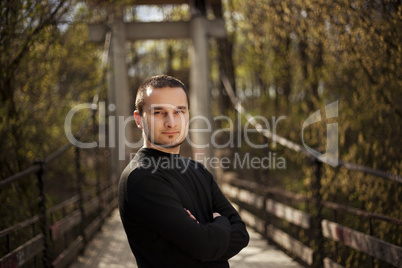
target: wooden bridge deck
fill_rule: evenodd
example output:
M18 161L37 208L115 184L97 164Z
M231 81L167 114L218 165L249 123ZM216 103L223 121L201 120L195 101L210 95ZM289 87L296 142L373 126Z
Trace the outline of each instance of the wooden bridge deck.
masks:
M88 245L83 256L80 256L69 268L122 268L137 267L134 256L132 255L120 220L118 211L117 209L112 212L112 216L107 219L101 230L96 236ZM251 229L248 229L250 234L251 239L249 245L236 256L230 260L230 264L231 268L268 268L272 267L279 268L301 268L302 266L293 260L283 252L273 246L268 244L262 237Z

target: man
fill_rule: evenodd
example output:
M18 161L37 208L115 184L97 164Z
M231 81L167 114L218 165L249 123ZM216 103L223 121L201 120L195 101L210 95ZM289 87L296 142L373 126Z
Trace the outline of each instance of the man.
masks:
M212 176L202 164L179 156L180 146L188 134L189 114L189 100L186 88L182 82L170 76L162 75L150 78L141 85L137 92L134 116L137 126L143 131L144 145L137 153L134 158L121 175L119 186L119 208L122 221L132 251L139 267L190 267L229 267L228 260L248 244L249 238L246 228L238 213L220 191Z

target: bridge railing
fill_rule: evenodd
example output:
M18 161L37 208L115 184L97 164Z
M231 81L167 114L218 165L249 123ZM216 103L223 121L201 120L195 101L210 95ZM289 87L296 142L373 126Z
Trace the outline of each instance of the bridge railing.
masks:
M292 256L309 267L339 268L344 266L339 263L341 259L352 251L363 253L368 257L371 268L375 266L375 260L380 260L382 267L402 267L402 247L399 243L402 239L402 220L323 200L321 193L321 177L322 161L327 159L316 159L309 154L307 150L300 145L272 133L258 124L237 99L227 77L222 76L222 82L236 110L264 137L280 144L288 150L305 155L313 163L314 174L311 180L314 188L310 197L277 188L268 187L252 181L238 179L236 173L227 172L223 175L222 190L238 207L243 220L251 227L278 245ZM361 172L396 183L398 187L402 184L402 177L397 175L351 163L339 161L338 167L352 171ZM398 238L393 239L394 243L377 238L375 226L385 226L394 232ZM356 219L367 222L368 230L358 230L351 228L339 222L348 222L340 219ZM400 204L395 204L395 209L400 209Z
M32 211L25 213L32 216L0 231L1 254L0 261L0 267L67 267L79 254L84 248L86 244L100 228L103 221L117 205L117 187L108 178L108 151L96 148L90 153L88 149L81 149L72 144L68 143L46 159L38 161L31 167L0 182L0 191L4 194L11 194L15 193L21 195L18 199L21 203L37 201L37 207L31 206ZM49 207L49 187L46 183L53 184L53 188L59 188L57 192L64 192L63 195L70 194L65 200L59 203ZM73 174L67 172L63 174L52 172L53 167L61 163L57 161L67 161L73 167ZM34 191L32 181L36 180L36 192L29 195L32 200L23 200L22 192L27 183L30 184L29 191ZM97 133L95 109L90 117L93 131ZM84 172L88 169L84 166L89 158L96 170L89 172ZM59 177L68 175L69 185L60 185ZM89 122L88 119L82 129L88 128ZM11 215L3 215L3 221Z
M313 204L329 211L334 214L338 213L349 214L365 218L370 222L374 220L384 222L396 226L395 231L401 230L402 220L322 200L318 204L316 199L276 188L261 187L258 183L232 178L224 181L222 185L222 190L239 208L239 212L245 222L251 227L277 244L293 256L309 266L320 267L344 267L332 259L338 256L337 248L328 254L322 250L324 246L324 238L344 245L395 266L400 267L402 263L402 247L390 243L375 237L374 230L370 230L368 234L348 227L338 223L333 220L325 219L313 212L308 212L288 203L299 204ZM311 240L316 241L317 245L314 249L309 246ZM307 236L298 238L300 231L305 232ZM321 235L316 236L319 230ZM316 224L319 218L319 225Z
M29 168L0 181L0 196L4 206L12 202L13 206L5 215L1 215L3 228L0 232L0 268L17 267L67 267L80 253L88 242L101 227L104 220L117 205L117 186L115 182L110 181L109 160L109 152L107 148L82 149L76 144L68 142L46 158L38 160ZM93 98L91 111L75 136L76 140L95 139L99 132L97 117L99 98L104 79L98 83L97 92ZM102 60L103 78L105 77L111 37L110 31L106 37ZM15 202L21 202L20 209ZM62 202L57 203L61 198Z

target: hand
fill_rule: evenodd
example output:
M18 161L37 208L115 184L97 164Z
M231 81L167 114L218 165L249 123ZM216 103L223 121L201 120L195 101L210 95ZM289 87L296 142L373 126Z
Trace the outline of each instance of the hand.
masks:
M190 217L191 218L196 221L198 222L196 223L200 223L198 221L192 214L189 210L185 209L185 210L188 214Z
M215 219L217 217L221 216L221 214L217 212L214 212L213 215L213 219Z

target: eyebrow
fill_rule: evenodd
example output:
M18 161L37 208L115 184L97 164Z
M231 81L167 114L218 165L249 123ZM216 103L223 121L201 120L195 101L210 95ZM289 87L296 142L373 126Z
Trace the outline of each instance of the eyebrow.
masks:
M151 107L149 108L150 112L152 110L163 110L167 107L163 106L153 106L155 107ZM182 106L177 106L176 109L181 110L186 110L188 109L186 105L185 107L184 105Z

